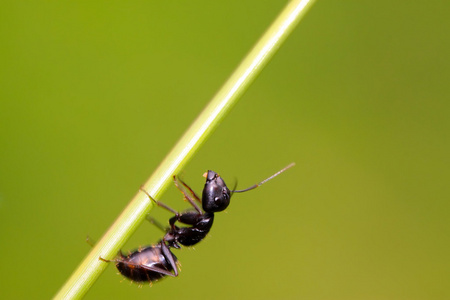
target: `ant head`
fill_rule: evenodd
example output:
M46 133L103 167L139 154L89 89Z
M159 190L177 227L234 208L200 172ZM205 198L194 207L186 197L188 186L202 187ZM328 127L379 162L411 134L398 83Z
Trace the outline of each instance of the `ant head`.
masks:
M227 187L224 181L218 174L210 170L203 175L206 179L205 188L204 186L202 197L202 204L204 212L219 212L225 210L228 206L230 202L231 192Z

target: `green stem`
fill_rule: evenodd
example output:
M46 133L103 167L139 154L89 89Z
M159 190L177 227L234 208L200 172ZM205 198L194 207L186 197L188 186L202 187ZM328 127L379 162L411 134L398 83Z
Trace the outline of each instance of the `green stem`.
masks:
M254 47L190 127L144 185L144 189L155 198L159 199L161 195L168 186L171 181L172 176L180 171L194 154L202 143L206 140L235 104L239 98L267 63L301 19L315 0L292 0L285 8ZM83 297L108 264L101 261L98 258L113 259L127 239L133 234L153 205L149 198L142 192L138 192L118 218L75 271L55 297L55 299L74 299Z

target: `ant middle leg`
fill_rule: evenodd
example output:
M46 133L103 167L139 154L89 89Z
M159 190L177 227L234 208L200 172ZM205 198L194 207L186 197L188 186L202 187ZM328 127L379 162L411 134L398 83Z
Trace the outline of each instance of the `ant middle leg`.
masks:
M140 189L143 192L158 206L159 206L175 214L175 215L179 215L179 212L178 212L165 204L155 199L141 186Z
M154 218L148 214L146 217L146 218L150 223L154 225L158 228L165 233L169 230L169 228L163 225Z

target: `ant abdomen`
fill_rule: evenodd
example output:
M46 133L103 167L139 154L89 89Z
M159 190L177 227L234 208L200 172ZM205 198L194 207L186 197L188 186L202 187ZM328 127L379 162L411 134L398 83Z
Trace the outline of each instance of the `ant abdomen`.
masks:
M107 260L100 258L102 260L108 262L114 262L117 268L122 275L135 282L154 282L166 276L170 276L174 277L178 275L177 265L177 257L168 249L166 245L162 243L158 243L158 244L150 246L135 251L126 256L121 253L119 258L112 260Z

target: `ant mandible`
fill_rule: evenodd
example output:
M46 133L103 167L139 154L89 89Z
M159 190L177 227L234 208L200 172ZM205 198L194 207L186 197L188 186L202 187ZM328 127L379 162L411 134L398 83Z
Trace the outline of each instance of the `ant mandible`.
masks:
M175 176L173 178L175 186L183 193L186 200L192 205L195 210L188 210L181 213L171 208L165 204L156 200L146 191L142 187L141 189L155 204L173 213L173 217L169 219L169 228L165 229L151 218L150 221L165 231L164 237L156 244L135 251L126 256L119 252L120 257L113 260L107 260L100 257L99 259L106 262L115 262L117 268L122 275L133 281L140 282L153 282L166 276L170 276L174 277L178 276L178 261L175 255L171 252L170 248L175 248L180 249L181 245L186 246L192 246L204 239L209 232L213 224L214 218L214 213L225 210L230 204L231 194L243 192L255 189L295 165L295 163L292 163L259 183L242 190L229 190L224 181L216 172L210 170L203 175L207 179L202 194L201 200L190 187L180 179ZM191 226L189 227L181 227L175 226L176 222ZM196 202L201 203L203 211ZM189 193L184 190L185 187Z

